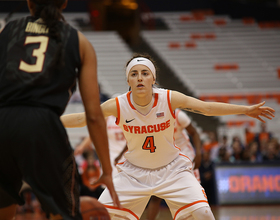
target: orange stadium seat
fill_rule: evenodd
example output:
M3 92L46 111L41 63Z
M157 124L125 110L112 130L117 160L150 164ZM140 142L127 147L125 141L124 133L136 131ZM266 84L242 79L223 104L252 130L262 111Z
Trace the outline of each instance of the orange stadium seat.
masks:
M211 39L216 39L216 34L214 33L203 33L205 34L199 33L193 33L190 35L190 39L191 38L195 40L208 39L206 40Z
M230 95L230 99L236 100L240 100L245 99L245 95L239 94L233 94L235 95Z
M280 93L277 93L273 95L276 100L277 100L278 104L280 104Z
M214 24L219 26L223 26L227 24L227 21L224 19L215 19L214 22Z
M246 96L248 103L249 104L256 104L260 102L261 102L262 96L257 94L250 94Z
M181 21L189 21L194 20L194 17L190 15L181 15L180 18Z
M194 15L193 13L194 20L199 21L204 21L205 19L205 15L204 14L196 13Z
M197 44L193 41L189 41L185 42L185 47L188 48L196 48L197 46Z
M250 17L244 17L242 20L243 24L248 25L255 24L255 19Z
M264 22L259 22L258 24L261 29L274 28L280 28L280 21L266 21Z
M170 42L168 46L170 49L177 49L181 47L180 43L178 42Z
M190 36L191 40L192 39L198 40L203 38L202 34L198 33L192 33Z
M263 97L266 99L273 99L274 97L275 96L271 93L266 93L266 95L265 93Z
M207 39L216 39L216 34L214 33L205 33L204 38Z
M228 63L230 64L216 64L214 67L215 70L237 70L239 69L239 65L237 64L232 64Z
M239 126L241 126L246 125L244 124L251 126L249 127L254 127L255 125L255 121L251 121L243 120L238 121L234 120L235 121L231 120L233 121L228 121L227 124L228 127Z

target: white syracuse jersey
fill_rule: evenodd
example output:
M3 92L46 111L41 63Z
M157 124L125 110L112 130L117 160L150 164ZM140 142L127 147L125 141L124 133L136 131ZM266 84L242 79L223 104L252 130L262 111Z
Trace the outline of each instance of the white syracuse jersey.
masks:
M189 157L191 161L193 161L195 157L195 151L190 141L189 137L185 128L191 123L191 121L189 117L184 112L179 109L176 109L175 111L176 121L175 119L175 124L174 137L176 146L180 148L180 149L185 155Z
M116 100L118 111L118 116L116 124L121 127L127 141L128 149L124 156L132 164L139 167L152 169L164 166L168 164L179 156L180 151L174 144L174 137L173 139L175 116L173 111L172 111L170 102L171 98L171 92L168 90L155 88L153 89L154 99L154 103L152 108L148 114L146 115L141 114L133 105L131 101L131 92L129 92L117 97Z

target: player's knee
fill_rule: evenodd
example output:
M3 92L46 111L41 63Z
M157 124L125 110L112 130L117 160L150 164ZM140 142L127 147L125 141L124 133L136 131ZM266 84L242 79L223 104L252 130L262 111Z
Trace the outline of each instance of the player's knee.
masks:
M215 220L214 216L210 208L211 207L202 207L192 212L192 215L195 220Z

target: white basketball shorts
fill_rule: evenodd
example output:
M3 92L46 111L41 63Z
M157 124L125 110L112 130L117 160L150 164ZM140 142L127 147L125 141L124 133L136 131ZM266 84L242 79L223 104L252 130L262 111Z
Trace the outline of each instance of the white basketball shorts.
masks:
M178 157L166 166L155 169L146 169L135 166L127 161L117 166L120 172L113 178L114 185L123 209L119 209L113 206L112 200L108 190L106 188L98 200L105 205L113 220L117 219L134 220L139 220L151 196L154 195L165 200L171 212L173 219L178 220L180 217L188 215L195 210L202 207L209 206L204 189L199 183L192 172L192 163L185 155L179 155Z

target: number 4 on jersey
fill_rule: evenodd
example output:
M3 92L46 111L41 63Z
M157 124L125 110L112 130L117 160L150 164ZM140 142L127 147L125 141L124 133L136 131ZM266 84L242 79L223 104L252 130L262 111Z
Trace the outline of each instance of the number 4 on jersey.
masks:
M154 144L154 137L152 136L147 136L144 143L142 147L142 149L146 150L150 150L150 153L154 153L156 148L156 146Z

